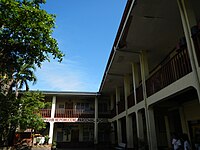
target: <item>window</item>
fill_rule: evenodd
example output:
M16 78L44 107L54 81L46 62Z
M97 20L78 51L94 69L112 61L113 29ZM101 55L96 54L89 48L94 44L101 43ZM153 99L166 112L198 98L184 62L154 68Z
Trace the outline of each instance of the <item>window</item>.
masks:
M59 108L62 109L64 109L64 104L59 104Z
M90 104L88 103L77 103L76 108L77 110L81 109L87 111L91 110L90 109Z

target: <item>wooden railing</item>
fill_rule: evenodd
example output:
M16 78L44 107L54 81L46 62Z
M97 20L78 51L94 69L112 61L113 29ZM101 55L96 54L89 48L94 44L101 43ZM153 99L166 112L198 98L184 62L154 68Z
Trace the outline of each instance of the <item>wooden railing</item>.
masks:
M107 111L109 110L102 112L98 112L98 118L111 118L112 114L111 115L111 111Z
M134 92L131 92L129 96L127 97L128 107L129 108L135 105Z
M83 114L83 110L69 109L56 109L55 112L55 118L78 118Z
M137 103L141 102L143 99L143 87L141 83L137 89L136 87L136 97Z
M51 116L51 109L40 109L40 113L43 119L44 118L50 118Z
M110 118L112 118L116 116L116 107L115 107L111 110L111 114Z
M118 103L118 114L119 114L124 111L125 111L125 101L124 100L120 100Z
M148 97L160 90L172 83L184 76L192 71L192 70L186 46L184 46L177 50L177 54L176 54L171 58L157 70L150 78L146 80L146 87L147 95Z

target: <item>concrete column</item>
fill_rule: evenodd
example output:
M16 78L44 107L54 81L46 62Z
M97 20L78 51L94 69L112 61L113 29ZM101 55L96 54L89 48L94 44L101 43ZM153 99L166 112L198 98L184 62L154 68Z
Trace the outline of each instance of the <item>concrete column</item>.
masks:
M179 107L179 111L181 123L183 133L188 133L188 130L186 121L183 107Z
M118 144L121 143L122 143L122 135L121 124L121 120L119 118L117 121L117 132L118 140Z
M115 129L114 122L111 122L111 135L110 133L111 144L114 145L115 143Z
M110 110L114 109L115 105L114 107L114 96L112 94L110 97L110 103L111 101L110 106Z
M130 94L130 76L128 75L127 74L124 78L124 94L125 98L124 96L125 100L125 109L127 115L128 104L127 99Z
M167 137L168 146L170 149L172 144L171 143L171 137L170 132L169 121L168 116L164 116L165 122L166 131Z
M118 144L121 143L122 143L122 137L121 124L121 120L117 119L116 122L117 120L117 130ZM117 105L120 100L120 89L118 88L116 88L116 111L118 116L118 105Z
M52 101L51 114L51 118L54 118L55 114L56 106L56 96L53 96ZM49 135L50 139L49 140L49 144L52 144L53 140L53 134L54 126L54 122L49 122L50 124Z
M50 122L49 136L50 137L49 142L49 144L52 144L53 140L53 136L54 126L54 122Z
M56 96L53 96L52 101L52 105L51 114L51 118L54 118L55 114L56 106Z
M182 22L184 33L186 40L188 52L192 68L192 69L194 73L194 79L196 84L196 88L199 100L200 103L200 74L199 76L197 69L198 71L198 64L197 60L196 55L194 44L191 35L191 25L193 25L195 23L194 18L194 14L193 10L189 7L189 0L188 2L185 0L177 0L177 2L179 9L180 14Z
M148 63L147 54L145 51L142 51L140 55L140 59L141 71L142 84L143 90L143 95L145 106L144 105L145 109L145 113L147 132L148 144L150 148L153 146L153 143L151 143L150 126L149 116L148 112L149 113L147 104L147 100L146 85L146 77L148 77L149 73Z
M94 144L98 144L98 99L99 98L95 97L95 115L94 128Z
M126 133L127 137L127 148L134 148L133 139L133 132L132 123L133 125L132 120L132 116L127 116L126 119L126 131L127 135Z
M133 77L132 75L133 79L133 84L134 96L135 104L137 104L136 93L136 89L139 85L139 75L138 71L139 73L137 65L138 64L132 63L132 73Z
M152 150L157 150L157 143L156 132L155 123L154 112L153 108L149 107L148 110L149 124L151 130L149 130L150 136L150 143L151 141L150 148Z
M137 112L136 113L136 117L137 131L137 137L140 139L144 139L144 131L143 133L144 130L142 117L142 113L139 111Z
M120 89L118 88L116 88L116 112L118 116L118 103L120 100Z
M133 148L133 136L132 123L132 119L129 115L128 117L128 103L127 99L130 94L130 80L131 82L130 77L131 76L127 75L124 77L124 85L125 99L125 103L126 119L126 127L127 143L127 148Z

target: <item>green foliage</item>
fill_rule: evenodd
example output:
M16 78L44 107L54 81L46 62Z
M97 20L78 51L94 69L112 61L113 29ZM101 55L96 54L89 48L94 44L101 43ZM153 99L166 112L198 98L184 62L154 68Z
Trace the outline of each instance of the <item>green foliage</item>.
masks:
M0 24L0 63L1 69L0 67L0 72L3 76L5 74L9 76L14 71L23 64L28 64L32 65L34 64L39 67L40 67L42 63L46 60L50 60L49 54L53 55L53 58L57 58L60 61L62 61L63 55L59 50L57 42L51 35L55 26L55 15L49 14L44 10L40 9L40 4L46 2L43 0L0 0L0 17L1 15Z
M45 107L44 100L44 96L39 92L26 92L21 96L20 101L20 117L19 119L20 127L24 129L28 128L32 128L33 129L38 130L42 129L45 125L44 122L39 113L39 110Z
M29 128L37 130L39 130L46 127L44 121L40 115L39 110L45 107L45 106L49 104L44 102L44 95L40 92L27 92L20 94L18 98L17 99L13 93L5 96L6 95L0 94L0 123L1 121L0 128L0 140L5 139L8 135L10 128L14 128L15 130L19 125L21 129L25 129Z

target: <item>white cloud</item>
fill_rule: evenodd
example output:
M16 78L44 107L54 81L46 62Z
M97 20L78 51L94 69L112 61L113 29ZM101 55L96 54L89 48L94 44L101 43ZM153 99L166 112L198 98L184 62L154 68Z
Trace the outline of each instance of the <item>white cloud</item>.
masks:
M82 67L80 63L77 61L67 59L67 60L64 59L62 63L59 63L53 60L49 63L50 62L46 62L42 65L42 69L38 68L36 72L36 75L38 79L36 85L30 86L31 91L32 90L37 90L60 91L92 91L96 92L98 89L98 84L94 83L96 82L94 78L92 78L92 75L88 75L88 73L86 73L87 68Z

